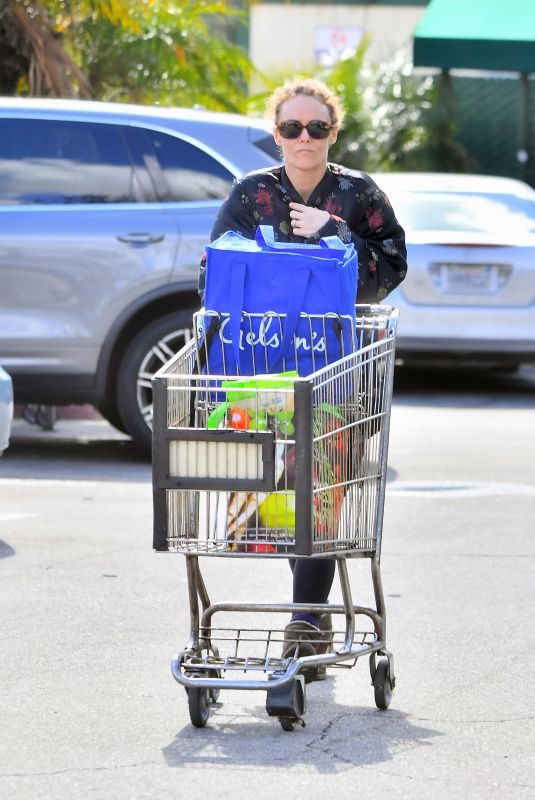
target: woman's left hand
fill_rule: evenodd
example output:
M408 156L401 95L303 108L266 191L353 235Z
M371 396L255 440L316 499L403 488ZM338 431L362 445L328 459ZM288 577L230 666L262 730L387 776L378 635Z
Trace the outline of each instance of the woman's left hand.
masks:
M304 238L308 238L317 233L330 219L330 214L326 211L299 203L294 202L290 202L290 216L293 233Z

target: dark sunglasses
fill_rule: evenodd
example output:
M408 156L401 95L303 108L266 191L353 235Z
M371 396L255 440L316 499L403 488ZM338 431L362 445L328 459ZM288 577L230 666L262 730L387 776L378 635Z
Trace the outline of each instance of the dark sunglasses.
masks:
M277 128L281 136L285 139L297 139L305 128L312 139L324 139L328 137L330 132L334 126L324 121L318 120L311 120L308 124L304 125L300 122L296 120L288 120L278 124Z

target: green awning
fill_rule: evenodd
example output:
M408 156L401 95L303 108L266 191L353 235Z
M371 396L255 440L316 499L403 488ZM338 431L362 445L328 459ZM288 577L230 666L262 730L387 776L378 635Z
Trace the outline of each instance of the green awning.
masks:
M535 0L432 0L414 32L413 60L415 66L439 67L446 69L458 68L531 73L535 71Z

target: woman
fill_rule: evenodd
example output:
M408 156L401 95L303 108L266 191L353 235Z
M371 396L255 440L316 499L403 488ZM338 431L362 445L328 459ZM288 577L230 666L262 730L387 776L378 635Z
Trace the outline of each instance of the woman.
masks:
M343 110L339 99L325 84L313 79L296 79L278 88L270 98L268 109L274 124L273 135L282 152L284 165L251 173L235 182L228 198L221 207L211 234L211 242L230 229L253 239L258 225L272 225L277 241L316 243L321 237L336 235L345 243L353 242L359 258L358 303L376 303L382 301L405 277L407 267L404 233L396 218L388 200L369 175L328 162L328 149L335 142L343 121ZM335 571L335 559L298 559L293 562L293 603L327 603ZM295 614L285 631L283 658L298 652L302 656L326 651L329 639L330 615ZM325 670L314 669L304 675L307 681L325 677ZM199 282L199 292L204 298L205 262L203 258Z

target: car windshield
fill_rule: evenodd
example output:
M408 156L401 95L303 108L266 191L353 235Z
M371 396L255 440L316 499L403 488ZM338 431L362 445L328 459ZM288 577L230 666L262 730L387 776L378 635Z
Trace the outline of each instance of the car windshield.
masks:
M431 231L443 230L485 233L493 233L498 230L512 234L535 234L535 202L530 200L512 195L468 193L401 192L396 199L393 192L390 196L400 222L407 230L420 231Z

